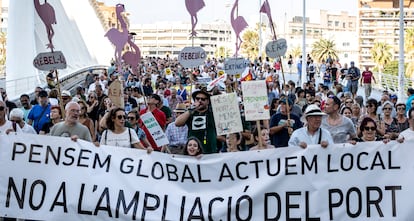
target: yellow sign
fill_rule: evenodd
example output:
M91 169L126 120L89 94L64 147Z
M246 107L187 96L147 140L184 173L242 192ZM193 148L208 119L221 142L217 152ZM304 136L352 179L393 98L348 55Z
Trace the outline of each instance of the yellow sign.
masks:
M235 75L236 79L238 79L242 76L240 75L242 74L238 73Z
M224 73L224 71L223 70L219 70L218 72L218 76L222 76Z
M167 74L165 75L170 75L171 73L171 69L170 68L166 68L165 73Z

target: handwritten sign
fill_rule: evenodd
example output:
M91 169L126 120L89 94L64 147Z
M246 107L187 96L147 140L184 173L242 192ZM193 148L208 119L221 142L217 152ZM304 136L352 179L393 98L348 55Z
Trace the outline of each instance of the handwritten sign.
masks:
M266 54L268 57L273 58L277 58L285 55L285 54L287 50L287 43L285 39L279 39L275 41L271 41L267 43L265 48Z
M124 108L125 105L124 104L123 86L122 82L117 79L115 81L111 83L108 89L108 96L112 102L112 103L118 107Z
M248 68L249 64L249 61L243 58L228 58L225 60L224 67L225 73L228 75L234 75L238 74L243 73L247 66Z
M199 47L184 47L180 52L178 59L181 65L186 68L191 68L203 64L205 59L206 59L206 54L203 48Z
M210 97L211 100L216 129L218 135L222 135L234 133L243 131L243 127L242 125L239 107L236 93L230 93L228 94L223 94Z
M243 102L245 110L245 116L247 121L252 121L270 119L269 107L268 102L268 98L266 90L266 83L263 79L262 81L242 81Z
M160 126L151 112L148 112L140 116L144 124L147 128L151 135L157 145L158 146L162 146L168 144L169 144L169 142L165 134Z
M33 65L38 69L43 71L47 71L59 69L64 69L67 67L66 60L62 52L60 51L53 51L55 52L50 52L40 53L37 55L33 61Z

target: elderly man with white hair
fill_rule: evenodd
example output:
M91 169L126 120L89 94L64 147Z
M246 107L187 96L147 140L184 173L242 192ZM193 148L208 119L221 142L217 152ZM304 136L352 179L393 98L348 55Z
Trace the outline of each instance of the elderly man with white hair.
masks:
M322 116L327 115L322 112L320 108L317 105L313 104L307 107L304 114L304 118L306 119L306 126L296 130L292 134L288 143L289 146L299 146L306 149L308 145L317 144L321 145L321 147L325 148L329 145L334 143L331 135L329 131L325 129L321 128L322 120Z
M24 114L22 110L17 108L14 108L10 113L10 120L12 123L12 125L13 131L33 134L37 134L37 133L34 128L30 125L24 122Z

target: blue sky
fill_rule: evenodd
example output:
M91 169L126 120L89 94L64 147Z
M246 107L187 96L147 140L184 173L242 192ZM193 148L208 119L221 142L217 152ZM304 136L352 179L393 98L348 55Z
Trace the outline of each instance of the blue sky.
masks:
M165 21L179 21L190 22L190 17L185 6L185 0L98 0L104 2L108 5L114 5L118 3L123 3L130 14L131 24L144 24ZM357 11L357 0L306 0L307 17L319 14L318 9L324 9L337 14L341 11L347 11L352 15L356 15ZM206 6L198 13L199 23L210 22L219 19L229 21L231 7L235 0L204 0ZM290 20L293 15L302 16L302 6L303 0L268 0L271 8L273 20ZM247 21L259 20L259 16L260 0L239 0L239 15L244 16Z

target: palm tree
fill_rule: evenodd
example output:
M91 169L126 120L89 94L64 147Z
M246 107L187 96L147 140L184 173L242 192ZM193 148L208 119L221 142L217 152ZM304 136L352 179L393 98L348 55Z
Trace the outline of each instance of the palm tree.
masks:
M254 60L254 58L258 57L259 49L259 36L257 32L257 31L252 30L248 30L244 32L242 36L243 42L241 46L242 52L246 57L252 60Z
M414 33L414 28L412 27L407 29L406 28L405 39L405 43L404 47L405 51L405 56L407 60L406 62L408 63L405 76L408 77L413 78L414 76Z
M374 61L377 65L376 67L377 67L380 73L382 73L383 70L385 65L389 63L392 59L392 53L391 51L392 47L388 44L384 42L375 42L374 45L371 50L371 54Z
M301 48L300 46L296 46L296 47L291 48L287 54L290 55L292 55L293 58L296 58L300 56L302 52Z
M312 44L312 48L311 55L314 60L319 63L320 62L323 60L327 60L328 57L331 56L331 58L337 60L338 58L338 52L335 47L336 47L335 41L321 38L320 40L315 42Z
M227 58L225 57L229 57L230 53L228 52L231 51L227 48L223 46L221 46L217 48L215 52L215 57L217 58L222 57Z
M7 36L5 32L0 32L0 65L4 65L6 60L6 42Z

